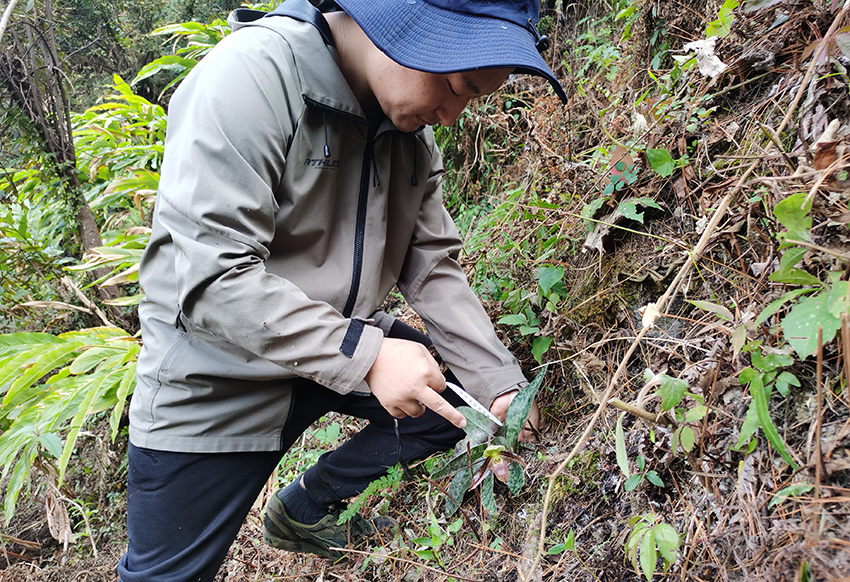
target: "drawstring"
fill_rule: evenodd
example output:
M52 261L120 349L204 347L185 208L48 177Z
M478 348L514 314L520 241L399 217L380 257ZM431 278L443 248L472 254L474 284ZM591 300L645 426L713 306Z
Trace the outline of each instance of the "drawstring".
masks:
M330 158L330 151L328 141L328 131L325 113L323 109L323 112L322 110L325 145L324 143L324 158Z
M177 313L175 321L175 328L184 331L182 332L187 332L187 330L181 319L182 313L182 309L178 304L177 309Z
M414 137L412 141L413 159L413 169L411 177L411 185L415 187L418 181L416 175L417 159L417 155L416 138Z

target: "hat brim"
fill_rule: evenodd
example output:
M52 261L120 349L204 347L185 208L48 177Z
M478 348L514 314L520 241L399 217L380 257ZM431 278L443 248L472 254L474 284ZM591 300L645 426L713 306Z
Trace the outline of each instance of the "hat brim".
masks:
M536 75L547 79L562 102L566 103L567 99L563 89L535 47L534 34L528 29L506 20L484 17L447 10L421 0L336 0L337 4L355 21L377 47L397 63L409 68L432 73L444 73L493 68L514 68L516 72Z

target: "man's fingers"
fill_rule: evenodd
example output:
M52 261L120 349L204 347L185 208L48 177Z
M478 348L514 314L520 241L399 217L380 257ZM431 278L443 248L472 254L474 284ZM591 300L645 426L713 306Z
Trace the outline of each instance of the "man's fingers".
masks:
M421 394L420 402L426 407L443 417L454 425L459 428L463 428L466 423L466 419L462 414L430 387L427 387Z

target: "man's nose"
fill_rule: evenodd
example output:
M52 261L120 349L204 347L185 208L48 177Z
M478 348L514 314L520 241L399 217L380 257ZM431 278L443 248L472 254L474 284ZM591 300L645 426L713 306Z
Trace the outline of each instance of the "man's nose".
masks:
M464 98L458 98L452 100L443 102L436 111L437 116L440 122L444 126L450 126L455 122L468 103L469 100Z

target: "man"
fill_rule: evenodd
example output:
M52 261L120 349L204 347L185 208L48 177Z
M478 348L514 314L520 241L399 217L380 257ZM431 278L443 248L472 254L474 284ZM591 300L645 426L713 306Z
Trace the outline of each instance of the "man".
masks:
M464 420L427 345L431 343L465 389L501 418L525 379L515 360L500 342L455 260L461 241L441 201L442 164L429 124L452 124L470 99L495 91L515 70L545 76L563 100L563 92L536 49L537 0L498 2L431 0L338 0L340 10L321 14L305 0L288 0L279 11L229 35L188 76L171 100L166 151L151 238L139 275L146 297L140 309L144 343L131 410L128 501L128 550L117 569L123 582L212 580L252 503L284 453L311 423L331 410L368 419L368 426L273 497L266 510L264 538L277 548L340 557L332 548L346 544L346 530L335 523L341 501L359 493L392 465L448 449L461 438ZM426 324L430 339L377 310L395 285ZM356 533L374 531L375 523L359 517L350 528Z

